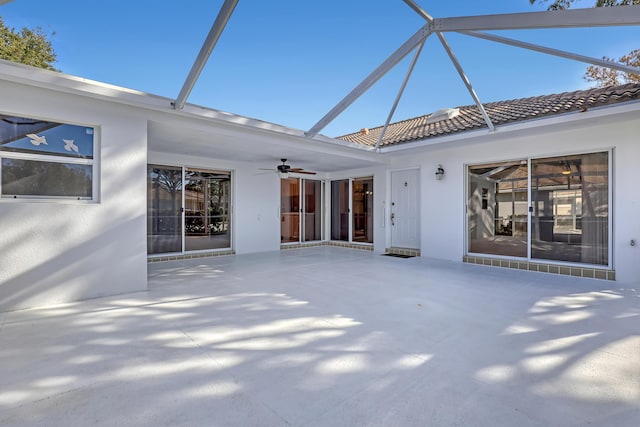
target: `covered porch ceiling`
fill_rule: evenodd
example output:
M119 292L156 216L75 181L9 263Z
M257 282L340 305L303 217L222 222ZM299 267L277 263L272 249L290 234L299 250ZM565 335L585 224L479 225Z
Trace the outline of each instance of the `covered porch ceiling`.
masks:
M231 162L245 162L264 167L276 167L281 158L286 158L291 165L320 173L326 173L378 166L387 163L389 159L364 148L353 147L353 144L343 144L333 143L327 137L327 141L310 140L300 136L259 130L243 127L197 123L187 124L183 121L174 123L163 120L150 120L148 124L148 152L168 153L177 155L216 159Z

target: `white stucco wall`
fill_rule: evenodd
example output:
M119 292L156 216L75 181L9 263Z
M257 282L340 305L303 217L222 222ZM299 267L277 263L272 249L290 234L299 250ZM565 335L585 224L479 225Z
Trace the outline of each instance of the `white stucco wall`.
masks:
M584 121L577 124L551 126L532 132L524 132L519 136L511 134L503 136L498 132L492 140L475 143L452 143L443 148L439 146L426 148L398 158L395 162L421 165L423 170L421 251L424 257L460 261L465 253L465 235L467 228L464 193L466 176L466 165L471 164L537 157L555 156L613 149L613 167L612 171L613 201L610 212L613 220L613 265L619 283L640 283L640 246L630 246L630 239L640 240L640 222L637 218L640 206L640 192L637 187L640 177L640 169L637 164L640 157L640 145L637 140L640 130L640 115L636 113L613 119L602 118L590 122ZM446 172L444 179L437 182L433 176L438 164L442 164Z
M96 127L98 143L95 155L94 178L99 180L97 201L47 201L0 199L0 307L0 311L71 301L146 289L146 245L145 241L146 215L146 122L139 111L121 105L0 81L0 111L7 114Z

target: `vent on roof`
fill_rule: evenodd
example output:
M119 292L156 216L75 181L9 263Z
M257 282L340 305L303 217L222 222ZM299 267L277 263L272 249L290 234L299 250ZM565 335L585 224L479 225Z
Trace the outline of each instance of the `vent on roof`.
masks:
M427 123L433 123L444 120L454 118L460 114L459 108L445 108L436 111L431 114L427 119Z

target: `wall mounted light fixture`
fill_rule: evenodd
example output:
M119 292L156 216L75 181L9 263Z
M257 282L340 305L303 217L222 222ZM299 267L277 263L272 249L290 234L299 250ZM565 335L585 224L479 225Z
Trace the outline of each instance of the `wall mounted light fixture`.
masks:
M443 165L438 165L437 169L435 173L436 180L441 180L445 172L442 166Z

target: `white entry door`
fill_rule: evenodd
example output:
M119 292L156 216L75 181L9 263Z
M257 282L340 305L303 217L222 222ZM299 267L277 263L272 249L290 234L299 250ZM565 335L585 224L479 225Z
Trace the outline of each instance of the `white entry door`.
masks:
M400 247L405 248L420 249L419 181L419 169L410 169L412 170L395 171L391 173L391 204L390 208L391 242L391 247Z

